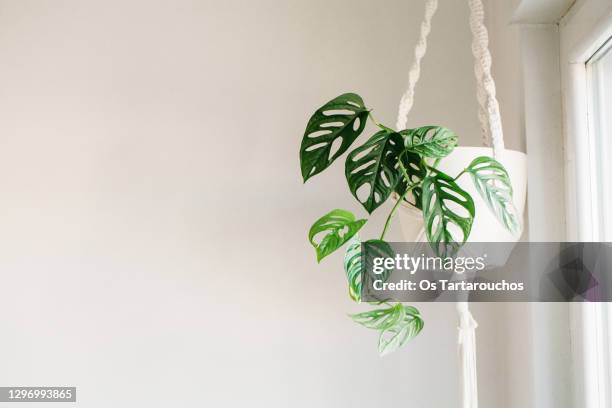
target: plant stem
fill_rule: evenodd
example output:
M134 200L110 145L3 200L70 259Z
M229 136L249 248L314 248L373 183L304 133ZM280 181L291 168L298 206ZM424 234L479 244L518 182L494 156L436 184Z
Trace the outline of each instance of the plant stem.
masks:
M466 173L467 169L465 169L461 171L453 180L454 181L455 181L464 174Z
M376 126L381 127L381 126L376 120L373 115L371 111L367 113L369 114L368 115L372 121Z
M398 157L398 162L399 168L403 174L404 178L406 181L407 185L411 185L412 181L405 167L402 162L402 156L409 152L408 150L404 150ZM410 205L418 209L416 205L409 202L408 202ZM422 180L418 182L417 181L417 186L421 184Z
M401 196L397 201L388 216L385 223L384 228L381 235L380 240L383 240L388 229L390 224L390 222L395 212L408 193L418 186L421 183L416 183L407 187L403 194Z
M407 184L411 184L411 180L409 174L408 174L406 169L401 160L403 154L404 155L407 151L408 150L404 150L398 157L398 163L399 167L402 172Z
M387 127L376 121L370 110L368 113L368 114L373 123L378 127L383 130L392 132L393 130Z

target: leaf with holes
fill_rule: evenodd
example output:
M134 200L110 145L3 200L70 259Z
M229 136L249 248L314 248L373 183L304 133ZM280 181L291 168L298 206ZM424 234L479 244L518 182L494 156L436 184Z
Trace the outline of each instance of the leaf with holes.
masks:
M309 232L309 240L315 249L317 256L317 261L320 262L323 258L332 253L356 234L363 226L367 221L364 219L356 220L354 215L348 211L340 209L335 209L319 219L312 226ZM317 243L314 238L321 234L324 234L321 240Z
M361 242L356 234L351 240L346 250L344 260L344 269L347 277L349 288L349 295L351 299L357 302L361 302L361 295L362 281L361 277L362 269L362 259Z
M451 177L435 169L431 169L429 174L424 180L422 186L422 199L425 230L432 249L440 256L454 253L469 237L475 213L474 203L470 195L458 186ZM456 238L460 232L461 239Z
M362 296L368 296L369 300L376 299L379 301L384 302L388 300L387 298L381 298L381 293L374 290L373 283L378 280L383 282L387 282L393 271L394 267L389 268L384 265L376 265L376 259L387 258L394 258L396 254L390 244L383 240L379 239L371 239L363 243L362 248L363 253L362 260L365 264L362 269L365 273L362 277Z
M413 338L420 333L424 325L424 322L416 308L409 306L404 306L403 318L394 325L381 332L379 338L378 350L380 355L383 356L392 352L403 346L407 341Z
M399 163L400 163L399 168L402 174L402 176L395 189L395 192L401 197L409 184L405 181L407 177L410 181L410 184L420 183L425 177L427 173L425 168L419 155L406 150L401 154ZM421 201L422 191L421 187L415 187L408 195L405 199L405 201L417 208L422 210L422 199Z
M367 328L378 330L387 330L403 319L405 311L401 304L399 303L391 307L383 309L377 309L352 315L349 316L357 323Z
M399 132L403 136L406 148L410 151L426 157L435 158L442 158L450 154L457 145L458 138L456 134L449 129L438 126L426 126L414 129L409 129Z
M473 160L465 171L469 173L479 194L484 200L489 208L504 227L514 234L518 234L521 229L518 213L513 203L512 197L513 193L512 185L507 171L502 164L490 157L482 156Z
M396 350L418 334L422 329L424 324L419 312L416 308L409 306L403 306L400 302L393 306L385 309L378 309L353 315L350 317L356 322L367 328L374 329L380 331L378 348L381 356Z
M301 173L304 181L326 169L332 162L346 151L365 128L368 112L361 97L353 93L346 93L335 98L317 110L309 120L301 143L300 154ZM339 144L336 151L332 150L337 140Z
M373 135L366 143L352 151L348 156L346 161L345 172L349 187L353 195L364 207L370 213L384 203L399 182L401 176L398 170L398 158L403 149L403 142L401 136L397 133L383 130Z
M344 264L344 268L349 285L349 294L352 299L357 302L361 301L362 288L364 280L362 276L363 271L374 274L373 261L374 258L387 257L394 257L395 253L389 244L382 240L374 239L366 241L362 244L356 234L351 240L345 253ZM392 271L392 270L384 268L382 272L371 276L369 280L378 279L386 282ZM364 259L366 267L364 268L363 263ZM365 248L365 254L362 253Z

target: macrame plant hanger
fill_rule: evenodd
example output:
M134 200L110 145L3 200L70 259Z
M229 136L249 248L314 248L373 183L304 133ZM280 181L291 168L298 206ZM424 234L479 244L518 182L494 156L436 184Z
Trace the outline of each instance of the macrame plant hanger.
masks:
M484 9L482 0L468 0L470 15L469 23L472 35L472 52L475 60L474 67L477 87L476 92L479 108L478 113L481 130L483 146L492 146L493 155L497 160L504 150L502 126L494 81L491 74L491 55L488 48L488 33L484 23ZM478 408L478 402L475 331L477 324L470 311L467 302L457 302L457 309L459 316L458 339L461 368L462 402L462 408ZM413 105L415 88L420 76L420 65L427 49L427 38L430 32L432 19L438 7L438 0L426 0L424 18L420 27L419 38L414 51L414 60L408 75L408 87L400 102L396 128L400 130L407 128L408 115Z

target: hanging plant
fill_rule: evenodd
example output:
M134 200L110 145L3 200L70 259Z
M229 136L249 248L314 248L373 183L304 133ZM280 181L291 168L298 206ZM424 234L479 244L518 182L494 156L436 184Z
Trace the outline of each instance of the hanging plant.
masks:
M345 171L349 191L370 215L395 193L397 200L388 215L379 238L365 242L379 254L393 257L393 250L384 240L392 218L401 202L405 202L422 212L426 235L433 251L440 256L452 255L468 240L476 213L473 198L457 184L457 179L467 174L471 176L477 191L503 226L515 234L521 229L512 198L512 187L508 173L501 163L491 157L481 156L469 163L462 172L453 177L437 168L439 161L450 154L458 144L455 132L440 126L428 126L411 129L394 130L375 121L359 94L347 93L333 99L314 112L307 125L300 148L300 165L304 182L323 171L348 150L364 130L368 119L380 129L362 145L351 151L346 158ZM350 297L357 302L361 301L362 279L362 246L357 234L368 219L358 219L348 210L334 209L315 222L309 232L309 240L315 249L318 262L350 241L347 247L344 262ZM385 307L353 315L352 319L363 326L379 332L379 354L384 355L398 349L422 330L424 323L417 308L399 303L392 305L385 303Z

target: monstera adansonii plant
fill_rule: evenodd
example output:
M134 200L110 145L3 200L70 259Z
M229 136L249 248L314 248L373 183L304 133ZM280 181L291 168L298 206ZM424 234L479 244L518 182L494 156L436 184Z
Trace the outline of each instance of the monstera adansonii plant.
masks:
M345 172L350 192L370 215L395 193L397 198L387 218L379 238L364 241L376 248L378 253L394 256L390 245L384 241L391 219L401 203L405 202L422 212L426 235L433 251L440 256L454 253L468 240L475 215L474 200L456 182L459 177L469 174L478 192L499 221L509 230L515 233L521 228L513 205L511 181L506 170L498 161L486 156L476 158L456 176L446 174L437 168L439 161L450 154L457 145L457 136L449 129L439 126L427 126L411 129L394 130L376 122L360 96L353 93L346 93L335 98L316 110L308 122L301 144L300 153L301 172L304 182L323 171L351 148L370 119L378 129L364 144L353 149L346 157ZM362 246L357 232L366 224L367 219L358 219L351 212L341 209L334 209L316 221L309 230L309 240L315 249L318 262L348 242L344 260L344 268L348 280L349 294L354 301L361 302ZM378 352L383 355L398 349L422 330L424 323L417 308L399 303L392 305L386 302L379 302L376 309L350 316L355 322L379 332Z

